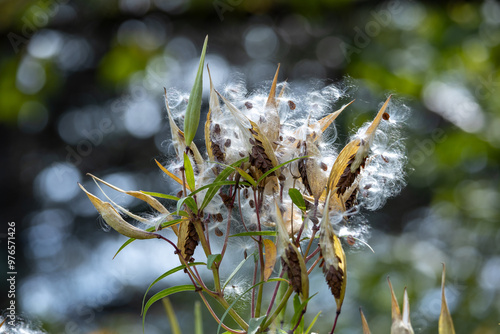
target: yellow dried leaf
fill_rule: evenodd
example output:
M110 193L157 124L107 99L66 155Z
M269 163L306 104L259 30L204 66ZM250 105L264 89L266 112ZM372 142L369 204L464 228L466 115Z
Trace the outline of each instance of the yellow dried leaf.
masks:
M360 307L360 312L362 323L363 334L371 334L371 332L370 330L367 322L363 312L361 308Z
M169 171L160 163L155 159L155 161L159 168L170 177L175 181L182 186L183 184L182 180L178 177ZM192 191L187 184L186 182L186 188L190 191Z
M445 294L445 265L443 262L442 281L442 287L441 285L442 293L442 298L441 311L439 319L439 334L455 334L455 332L452 318L447 305Z
M352 101L341 107L341 108L334 112L324 117L318 121L321 131L322 132L324 132L330 125L340 114L343 110L353 103L356 100L352 100ZM318 135L317 138L321 138Z
M269 239L263 239L264 248L265 252L265 258L264 277L264 281L267 281L271 275L275 266L277 253L275 244Z
M132 225L125 221L111 204L103 201L94 195L89 192L79 183L80 188L84 191L96 209L102 217L106 223L119 233L130 238L141 239L148 239L155 238L158 236L156 234L142 230Z

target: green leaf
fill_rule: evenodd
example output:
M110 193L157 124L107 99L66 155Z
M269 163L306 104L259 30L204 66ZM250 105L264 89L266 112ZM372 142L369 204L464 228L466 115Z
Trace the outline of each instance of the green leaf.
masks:
M210 184L203 186L190 193L189 196L192 196L201 191L207 189L214 187L218 187L219 188L225 185L235 185L236 183L236 181L221 181L217 182L214 182ZM243 183L246 184L248 183Z
M242 169L238 167L235 167L235 170L244 178L254 187L256 187L258 183L254 180L252 176L247 173L247 172Z
M260 282L250 287L237 297L226 310L223 315L220 319L220 322L218 326L217 334L219 334L221 328L221 324L229 312L238 301L247 293L256 287L260 285L265 283L278 282L283 282L287 283L289 282L285 279L281 278L272 278L274 279L270 279L266 282Z
M160 224L160 228L158 229L162 229L167 228L180 222L182 220L180 219L175 219L171 221L170 221ZM118 250L113 257L113 259L127 246L132 242L136 240L135 238L129 238ZM147 227L146 231L151 232L155 231L157 229L153 226L148 228Z
M203 325L201 307L201 303L198 301L196 301L194 307L195 329L194 327L195 334L203 334Z
M298 157L285 162L271 169L265 173L257 180L257 184L259 183L267 177L267 176L283 166L292 162L296 160L308 157L309 156L300 156L302 157Z
M168 276L172 274L181 270L185 269L187 267L184 265L180 265L166 272L153 281L149 286L144 295L142 303L142 307L141 310L144 310L144 304L147 294L152 287L157 283ZM191 267L192 266L199 265L203 265L206 263L200 262L194 262L187 264Z
M196 214L198 213L198 209L196 203L193 198L188 196L189 197L184 197L180 199L177 203L177 213L175 214L179 215L180 209L181 209L183 204L185 204L190 208L192 212Z
M297 327L296 332L301 333L303 332L304 321L303 312L306 303L308 302L304 302L304 306L301 302L298 294L296 294L293 299L294 315L292 318L291 322L291 326L294 327L300 319L300 323Z
M194 171L190 160L186 153L184 153L184 170L186 178L187 183L190 189L194 191L195 189L195 180Z
M319 317L320 313L321 315L321 310L314 318L308 328L306 329L305 334L309 334L312 329L312 328Z
M244 162L248 161L249 157L246 157L234 163L230 166L226 166L226 168L222 171L221 171L212 184L222 181L226 180L229 176L234 171L234 167L232 166L237 166L242 164ZM210 187L206 194L201 206L200 205L200 210L203 210L210 202L217 193L219 190L221 186Z
M260 326L267 316L265 315L262 316L258 318L254 318L250 319L249 324L249 326L247 332L249 334L255 334L259 330Z
M207 258L207 267L209 270L213 270L212 269L214 262L219 262L223 259L222 258L221 254L209 254Z
M148 310L152 304L161 299L175 293L186 291L195 291L195 287L192 285L179 285L181 286L176 286L168 288L157 293L150 298L146 304L144 308L143 315L143 332L144 330L144 324L146 315Z
M155 197L163 198L172 200L177 201L179 200L179 198L175 196L165 194L154 192L141 191L142 193Z
M230 237L234 237L253 236L276 236L278 232L274 231L251 231L249 232L243 232L228 236Z
M172 334L181 334L181 332L180 327L171 302L170 301L168 297L166 297L162 299L162 301L170 323L170 328L172 332Z
M306 204L302 194L301 193L298 189L294 188L290 188L288 192L291 199L294 204L302 211L306 211Z
M240 263L235 269L229 276L225 282L222 288L222 290L223 292L225 288L231 280L242 267L247 260L251 258L251 256L246 256L248 257L240 262Z
M205 39L201 55L198 69L188 102L185 116L184 125L184 130L185 142L186 146L190 146L195 136L200 120L200 115L202 95L203 83L203 77L204 63L207 44L208 40L208 35Z

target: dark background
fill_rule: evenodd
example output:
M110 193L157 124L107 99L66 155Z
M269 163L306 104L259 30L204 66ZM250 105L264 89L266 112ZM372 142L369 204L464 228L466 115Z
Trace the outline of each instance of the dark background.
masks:
M413 1L341 1L189 0L57 1L0 1L0 127L3 144L0 149L2 263L6 263L7 221L16 222L16 303L22 320L19 327L36 328L52 333L139 333L141 329L140 304L149 282L176 264L170 250L158 241L135 243L112 261L112 257L125 238L103 231L93 208L77 186L77 181L92 187L85 173L93 173L124 189L148 190L168 193L171 188L155 166L154 157L166 162L173 152L166 143L170 136L162 95L164 87L188 94L194 77L203 40L209 34L207 57L216 86L222 90L228 83L244 79L249 92L270 83L277 64L281 62L280 81L287 79L295 91L336 83L345 93L334 108L356 97L356 103L336 121L340 144L361 124L372 117L389 92L395 94L395 106L412 108L404 133L407 147L406 188L377 212L364 212L372 228L369 241L376 254L365 249L348 251L348 289L338 333L362 333L358 310L361 305L374 333L390 331L390 295L385 277L390 276L400 301L405 285L410 295L413 328L416 333L436 333L439 314L441 262L447 265L447 296L457 333L497 333L500 307L499 155L500 139L500 75L498 71L500 34L500 5L497 1L440 3ZM172 297L185 334L192 331L193 295L185 294ZM160 304L152 308L146 322L146 333L169 333L168 324ZM334 299L317 296L317 309L325 309L315 329L322 333L330 326ZM141 204L118 195L119 202L137 212L145 209ZM164 283L162 289L185 279L181 274ZM2 270L0 287L6 292L6 270ZM208 329L215 325L208 314L204 314ZM2 292L0 310L8 306Z

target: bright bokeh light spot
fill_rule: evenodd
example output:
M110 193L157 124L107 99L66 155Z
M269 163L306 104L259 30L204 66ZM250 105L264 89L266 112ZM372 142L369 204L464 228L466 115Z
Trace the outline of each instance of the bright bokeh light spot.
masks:
M42 30L36 33L31 39L28 45L27 49L30 54L34 57L41 59L47 59L52 57L56 55L61 49L63 43L63 39L60 33L56 31L50 30Z
M124 114L124 124L127 131L134 137L143 139L151 137L160 129L162 120L161 112L159 106L154 102L150 100L134 101L129 105Z
M277 50L279 46L279 41L277 36L274 31L270 28L262 25L258 25L249 29L245 34L244 39L244 46L247 53L250 57L255 58L268 58L272 56Z
M482 269L480 275L480 283L481 287L487 290L494 290L499 291L500 289L499 281L500 273L500 257L496 256L498 257L493 257L487 260Z
M77 182L81 180L81 175L78 169L74 165L67 163L55 163L46 168L35 178L35 192L41 200L63 203L71 201L77 194L80 190L78 186Z
M46 75L45 70L41 64L36 60L30 57L25 57L21 62L17 72L16 81L16 87L22 92L30 95L35 94L41 90L44 86L46 81Z
M432 81L423 89L423 97L426 107L440 115L462 129L468 132L477 132L483 128L485 121L485 117L480 107L476 102L467 89L458 84L454 84L440 81Z
M126 191L139 189L139 187L132 174L126 173L116 173L107 175L102 178L105 181L117 187ZM101 187L112 200L118 204L125 207L129 205L134 199L134 197L112 190L105 185L99 184ZM103 198L104 201L109 201L99 194L96 194Z

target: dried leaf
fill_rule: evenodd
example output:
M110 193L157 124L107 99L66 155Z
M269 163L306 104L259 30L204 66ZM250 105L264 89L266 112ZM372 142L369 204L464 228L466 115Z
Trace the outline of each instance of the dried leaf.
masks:
M155 159L155 161L159 168L165 173L169 176L175 181L182 186L183 184L182 180L178 177L169 171L160 163ZM193 191L194 190L190 188L186 183L186 187L189 191Z
M353 103L356 100L352 100L352 101L341 107L341 108L334 112L324 117L318 121L321 131L322 132L324 132L330 125L340 114L343 110ZM319 136L316 138L320 138Z
M452 318L447 305L445 294L445 265L443 262L442 281L442 287L441 285L442 293L442 298L441 311L439 319L439 334L455 334L455 332Z
M360 312L362 323L363 334L371 334L369 327L363 312L361 308L360 307Z
M272 145L273 149L275 149L277 145L275 143L279 138L280 123L280 119L278 110L279 102L276 96L276 89L280 65L279 63L274 77L270 91L265 107L265 116L259 124L258 124L262 131L264 135Z
M80 188L84 191L96 209L108 225L110 226L119 233L130 238L139 239L148 239L155 238L158 236L156 234L142 230L132 225L125 221L111 204L103 201L94 195L90 193L79 183Z
M263 239L263 241L265 252L265 260L264 277L264 281L267 281L271 275L275 266L277 253L275 244L269 239Z

